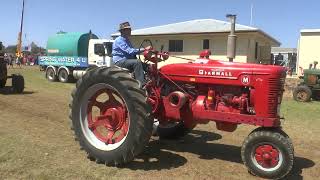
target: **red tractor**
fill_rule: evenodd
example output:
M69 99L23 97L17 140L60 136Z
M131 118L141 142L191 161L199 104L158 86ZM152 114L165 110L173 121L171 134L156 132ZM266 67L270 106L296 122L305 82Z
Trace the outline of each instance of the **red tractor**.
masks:
M158 62L168 59L168 53L149 50L144 52L145 61L151 64L145 75L149 81L142 90L138 83L127 70L117 67L101 67L90 70L78 81L75 89L72 93L71 112L72 127L81 147L87 152L89 156L97 161L110 165L118 165L125 164L133 160L147 145L152 134L155 120L159 123L157 130L158 135L162 138L169 138L185 135L198 124L204 124L212 121L216 122L217 129L230 132L235 131L238 125L243 124L258 126L244 141L241 150L241 156L244 163L252 174L267 178L281 178L287 175L293 167L294 151L292 142L289 137L282 129L279 115L286 74L286 69L278 66L227 62L208 59L201 59L197 62L180 64L170 64L157 69Z

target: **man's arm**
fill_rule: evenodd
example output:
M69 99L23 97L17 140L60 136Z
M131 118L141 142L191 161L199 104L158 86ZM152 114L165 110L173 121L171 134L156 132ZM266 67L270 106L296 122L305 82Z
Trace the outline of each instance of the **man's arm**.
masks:
M127 43L124 41L119 41L118 43L118 47L124 52L130 55L131 56L133 56L143 51L145 49L136 49L129 46L128 43Z

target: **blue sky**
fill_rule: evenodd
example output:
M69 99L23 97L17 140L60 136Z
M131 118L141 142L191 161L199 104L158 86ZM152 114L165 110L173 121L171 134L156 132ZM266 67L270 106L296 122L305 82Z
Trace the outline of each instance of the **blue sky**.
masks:
M250 25L250 7L253 2L254 10L253 26L261 29L281 42L283 47L296 47L300 29L309 28L320 28L320 0L314 0L295 1L291 0L214 0L164 0L158 1L150 0L146 1L140 0L26 0L25 12L24 31L23 36L25 44L33 41L42 46L46 45L47 37L61 30L66 31L73 31L88 32L90 29L101 38L109 38L111 34L116 31L120 22L129 21L134 29L166 24L196 19L202 19L211 18L221 20L226 20L225 15L229 13L237 14L237 23L245 25ZM3 41L5 46L17 43L17 36L19 31L22 0L0 0L1 25L0 28L0 41Z

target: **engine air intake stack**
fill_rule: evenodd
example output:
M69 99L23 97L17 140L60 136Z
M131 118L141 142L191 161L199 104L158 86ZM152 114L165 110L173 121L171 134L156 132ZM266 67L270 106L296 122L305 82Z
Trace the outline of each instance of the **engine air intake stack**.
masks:
M236 42L237 36L235 34L235 29L236 15L228 14L227 13L226 17L229 18L229 19L231 23L231 30L229 36L228 34L227 51L227 57L229 58L229 62L233 62L234 57L235 59L236 49Z

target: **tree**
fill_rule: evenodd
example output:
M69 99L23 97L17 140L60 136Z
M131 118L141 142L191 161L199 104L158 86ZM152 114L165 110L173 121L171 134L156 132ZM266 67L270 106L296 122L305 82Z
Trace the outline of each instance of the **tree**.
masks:
M15 54L16 52L17 46L15 45L9 45L9 46L5 48L5 52L8 53Z
M45 53L45 49L37 45L33 42L30 44L31 48L31 54L35 55L40 54L41 54Z

